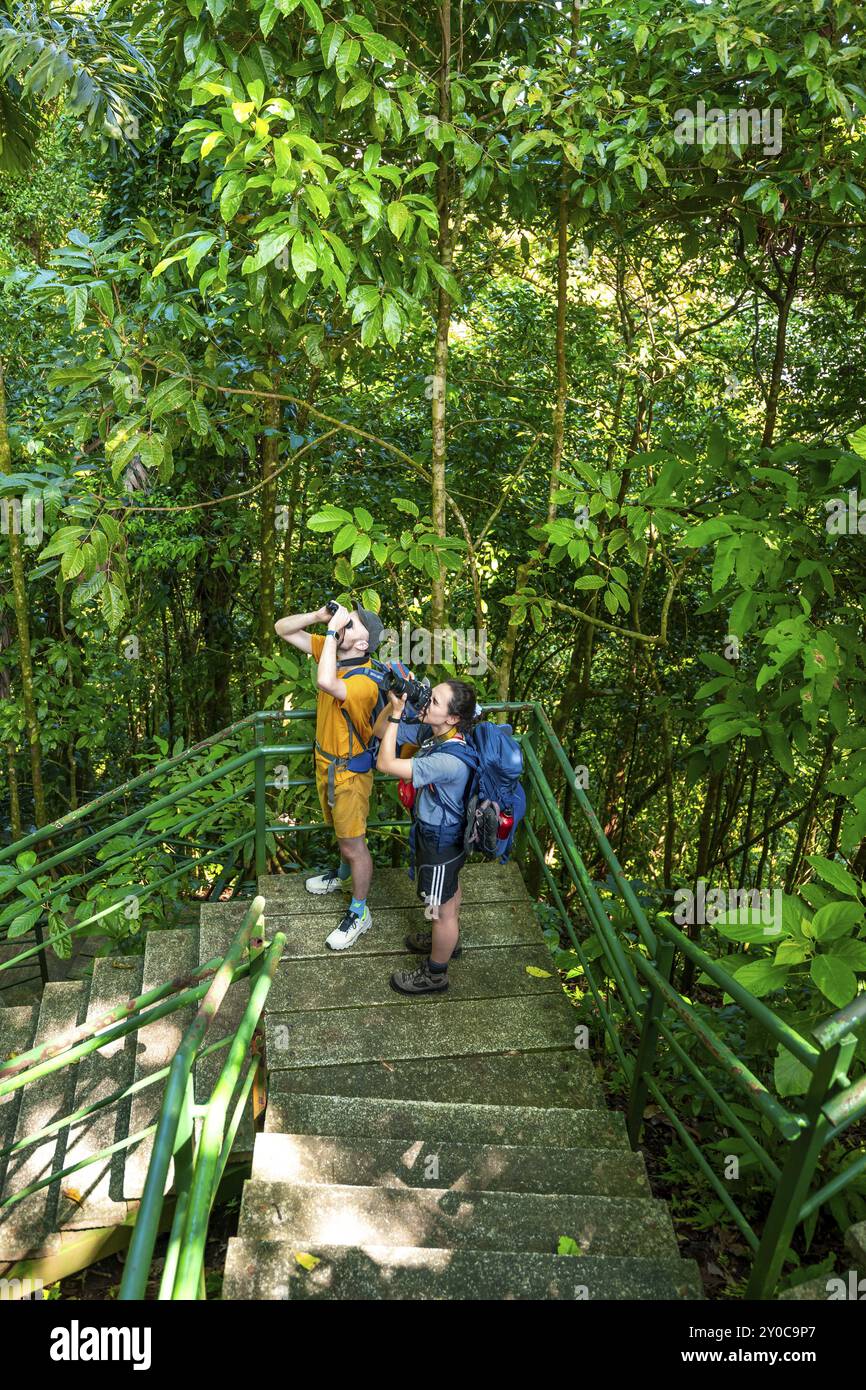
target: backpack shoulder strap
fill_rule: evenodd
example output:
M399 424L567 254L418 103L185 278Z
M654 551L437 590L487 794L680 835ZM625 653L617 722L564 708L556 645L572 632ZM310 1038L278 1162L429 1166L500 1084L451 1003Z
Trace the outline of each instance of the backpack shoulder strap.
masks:
M344 681L354 676L363 675L371 679L379 691L373 713L375 717L384 701L384 696L380 680L381 675L386 669L372 659L369 665L355 667L341 672L338 666L338 677ZM349 738L349 757L353 757L353 736L364 752L371 751L376 740L371 741L371 745L366 745L355 728L348 711L340 704L340 711L347 725Z

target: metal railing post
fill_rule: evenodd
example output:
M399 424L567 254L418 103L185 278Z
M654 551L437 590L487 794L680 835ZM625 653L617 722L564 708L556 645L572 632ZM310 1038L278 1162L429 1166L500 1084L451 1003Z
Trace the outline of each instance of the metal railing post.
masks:
M172 1224L158 1296L160 1300L171 1299L175 1275L180 1254L182 1238L188 1210L195 1158L194 1073L190 1072L185 1091L179 1119L173 1154L174 1166L174 1183L176 1198Z
M635 1060L627 1117L627 1131L630 1144L634 1150L638 1147L648 1093L648 1080L653 1068L658 1040L658 1020L664 1008L664 1002L660 993L650 981L648 995L639 1044ZM662 940L658 945L657 958L654 963L657 970L665 979L670 980L674 954L673 944Z
M801 1212L823 1147L832 1123L822 1111L839 1073L840 1061L847 1060L850 1049L838 1042L826 1049L818 1059L803 1107L810 1122L793 1143L773 1200L753 1264L745 1299L761 1299L771 1297L781 1272L793 1233L801 1218Z
M258 717L255 723L255 743L257 751L255 762L255 870L257 881L265 876L267 863L266 844L267 810L266 805L266 774L265 757L262 746L264 742L264 725Z
M540 860L534 855L528 858L527 854L528 846L527 826L535 807L535 797L532 780L528 777L526 789L526 808L524 820L518 828L516 848L516 857L522 866L526 861L525 879L530 896L537 897L540 888L542 872ZM536 712L532 709L528 728L521 741L529 746L537 759L538 753L538 733Z

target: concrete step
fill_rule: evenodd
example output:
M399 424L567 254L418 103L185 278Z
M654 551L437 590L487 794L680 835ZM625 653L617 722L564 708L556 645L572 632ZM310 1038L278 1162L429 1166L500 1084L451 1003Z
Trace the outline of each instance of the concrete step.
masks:
M0 1008L0 1066L31 1048L39 1010L33 1005ZM20 1105L22 1092L16 1091L0 1098L0 1151L13 1141ZM7 1159L0 1156L0 1193L2 1193Z
M198 929L193 928L150 930L147 936L142 983L142 993L177 976L190 973L197 968L199 961ZM195 1013L193 1008L171 1014L144 1027L136 1035L134 1080L137 1081L170 1064ZM152 1148L152 1135L127 1152L124 1168L123 1197L127 1199L140 1198L143 1189ZM128 1132L135 1133L157 1121L164 1093L164 1084L156 1084L132 1097ZM173 1164L169 1164L166 1191L173 1180Z
M0 1262L41 1255L50 1248L59 1194L57 1184L50 1184L9 1208L0 1208ZM76 1065L71 1065L23 1087L15 1134L16 1143L71 1112L73 1106L76 1082ZM38 1045L66 1032L82 1021L87 999L87 985L84 981L48 983L44 988L34 1042ZM61 1132L11 1157L7 1166L3 1194L6 1198L64 1166L66 1131Z
M38 1004L42 989L38 956L31 956L19 965L5 969L0 974L0 1007L6 1008ZM4 936L0 944L0 964L11 960L36 944L35 936L31 931L11 942Z
M857 1223L849 1228L846 1233L844 1239L846 1247L853 1257L856 1264L861 1273L866 1272L866 1221Z
M268 1068L278 1071L290 1067L370 1062L408 1058L460 1057L470 1055L573 1047L577 1015L562 991L531 997L466 1000L449 994L442 997L414 998L410 1009L396 1002L341 1011L331 1009L306 1011L302 1013L270 1012L265 1016Z
M228 925L219 911L219 905L204 902L200 910L199 964L203 964L216 957L225 955L244 918L233 925ZM241 979L231 985L216 1016L208 1030L205 1041L205 1046L237 1030L249 998L249 984L247 979ZM198 1062L195 1071L195 1096L198 1103L208 1101L228 1055L228 1047ZM246 1105L232 1151L236 1155L240 1153L251 1154L254 1141L254 1126L251 1098ZM228 1119L234 1107L229 1106Z
M98 1227L124 1222L130 1205L123 1197L123 1173L126 1152L120 1151L70 1176L63 1188L58 1207L58 1228L70 1229ZM137 1039L135 1034L129 1034L88 1055L79 1065L73 1110L95 1103L131 1083L134 1075ZM140 994L144 957L97 958L94 966L87 1012L89 1022ZM65 1164L77 1162L118 1141L130 1132L128 1122L131 1102L127 1100L98 1112L70 1129Z
M270 1090L264 1130L268 1133L331 1135L349 1138L416 1139L464 1144L499 1144L628 1150L624 1117L619 1113L601 1109L580 1110L462 1103L317 1096Z
M333 952L330 960L292 960L281 963L268 998L268 1010L274 1012L356 1008L360 1006L398 1004L411 1007L417 1001L394 990L390 983L392 972L416 969L425 958L405 950L400 953L372 956ZM468 950L449 966L449 998L472 999L561 993L560 979L546 946Z
M317 899L307 893L298 907L286 908L279 898L269 898L265 916L266 931L269 936L279 929L288 935L283 959L317 958L332 960L344 957L325 946L326 938L341 919L348 899L336 893ZM525 946L546 949L542 933L529 902L473 903L461 906L461 943L464 948L463 962L478 948ZM405 952L404 938L406 934L430 930L430 923L425 919L423 906L373 909L373 925L355 944L345 958ZM208 905L208 922L224 922L229 940L241 923L248 904L223 902Z
M250 1179L245 1183L238 1232L239 1237L289 1241L302 1250L318 1245L394 1245L457 1249L527 1251L556 1254L561 1236L574 1238L583 1255L630 1255L679 1259L678 1247L666 1204L652 1199L528 1193L459 1191L437 1188L422 1189L266 1182Z
M512 862L505 865L469 864L460 873L464 904L515 901L529 903L530 899L516 863ZM266 875L259 879L258 889L272 907L278 905L293 913L331 913L342 901L341 893L314 895L307 892L304 880L316 871L311 870L302 874ZM419 901L414 883L409 880L406 869L376 867L368 899L372 913L378 908L395 908L416 906Z
M265 1181L347 1185L439 1188L580 1195L625 1196L652 1196L642 1155L619 1149L560 1148L524 1145L463 1144L445 1140L353 1138L260 1132L256 1137L251 1177Z
M632 1256L571 1257L525 1252L382 1246L319 1245L301 1250L289 1241L230 1238L222 1294L223 1300L512 1300L695 1300L703 1298L700 1278L694 1262L667 1258L645 1259ZM295 1254L311 1254L318 1262L313 1270L305 1269Z
M573 1048L531 1053L486 1054L449 1058L418 1058L343 1065L297 1067L272 1073L270 1085L273 1092L298 1092L328 1096L375 1097L408 1100L471 1102L489 1096L508 1105L585 1108L607 1108L603 1092L587 1053Z

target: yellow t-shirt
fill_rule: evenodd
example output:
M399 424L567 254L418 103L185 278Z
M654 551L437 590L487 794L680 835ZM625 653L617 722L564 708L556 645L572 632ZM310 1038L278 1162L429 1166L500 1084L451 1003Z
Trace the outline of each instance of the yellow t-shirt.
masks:
M372 680L364 676L352 676L346 683L347 698L342 702L323 691L318 691L316 731L316 741L327 751L341 757L349 756L349 731L342 710L347 712L354 728L364 745L368 744L372 736L372 714L378 698L378 688ZM326 639L320 635L311 635L312 659L318 663ZM353 756L363 752L363 748L354 737L352 743ZM350 670L364 669L356 667L340 667L338 659L337 675Z

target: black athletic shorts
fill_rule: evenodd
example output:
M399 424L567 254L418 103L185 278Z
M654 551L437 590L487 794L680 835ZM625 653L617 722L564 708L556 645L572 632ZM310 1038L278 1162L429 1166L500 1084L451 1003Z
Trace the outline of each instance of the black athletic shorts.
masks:
M438 908L454 897L458 887L458 874L466 859L462 834L458 841L439 846L439 830L430 830L421 822L415 822L415 869L416 891L429 910L428 916L438 915Z

